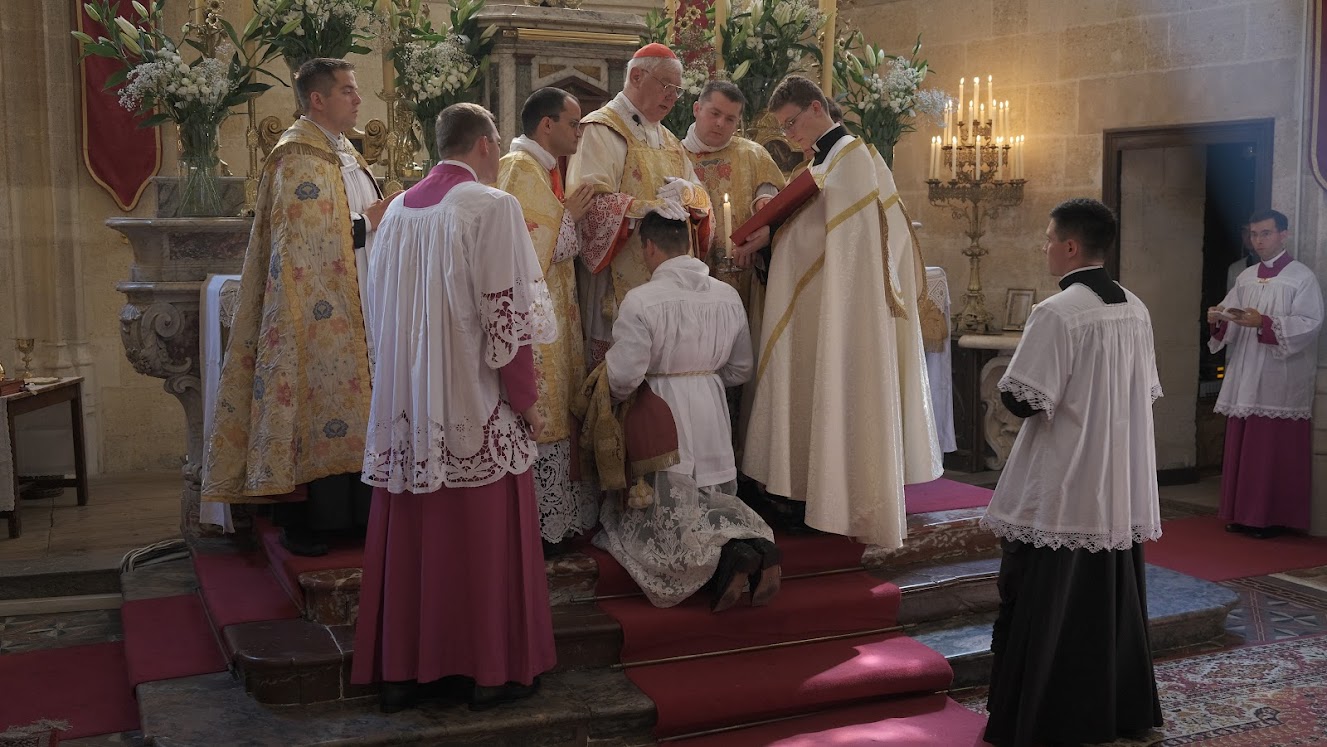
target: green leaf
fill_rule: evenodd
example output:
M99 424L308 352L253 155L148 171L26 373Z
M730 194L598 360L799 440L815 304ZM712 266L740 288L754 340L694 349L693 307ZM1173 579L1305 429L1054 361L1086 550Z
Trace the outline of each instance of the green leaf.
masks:
M120 86L124 83L128 75L129 67L123 67L110 75L106 80L104 84L108 89Z
M279 32L281 35L292 34L300 25L301 18L296 18L283 25Z
M165 113L158 113L143 120L138 126L140 128L147 128L159 126L171 120L170 114Z

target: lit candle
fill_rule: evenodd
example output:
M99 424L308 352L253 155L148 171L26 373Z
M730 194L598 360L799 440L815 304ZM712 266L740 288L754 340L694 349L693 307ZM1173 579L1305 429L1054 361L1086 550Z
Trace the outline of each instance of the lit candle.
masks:
M938 180L939 169L940 159L939 161L940 147L940 136L932 137L931 146L931 160L929 172L929 179Z
M725 193L723 197L724 236L726 252L726 256L731 259L733 254L733 247L731 235L732 229L731 207L728 193Z
M205 5L204 0L194 0L194 25L201 27L205 21Z
M966 105L966 101L964 93L965 89L965 78L960 78L960 85L958 101L958 116L962 116L963 110Z
M982 102L979 106L979 117L978 121L984 124L986 121L986 104Z
M974 113L977 109L977 107L981 99L980 92L980 78L975 76L973 79L974 84L973 97Z
M990 104L992 113L995 112L997 102L994 96L993 89L993 75L988 75L987 97L990 99Z
M950 181L956 181L957 177L957 162L958 158L957 143L957 137L952 137L951 142L950 154L951 168Z
M947 141L950 136L950 130L952 118L952 102L947 99L946 102L944 112L944 127L943 138Z

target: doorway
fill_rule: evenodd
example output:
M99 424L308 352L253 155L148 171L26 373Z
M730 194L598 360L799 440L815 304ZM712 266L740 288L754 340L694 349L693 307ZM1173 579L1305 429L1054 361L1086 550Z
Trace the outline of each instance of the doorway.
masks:
M1120 232L1115 249L1107 258L1107 268L1148 306L1152 319L1159 371L1165 396L1154 406L1159 480L1164 484L1191 482L1220 469L1225 421L1213 411L1225 362L1221 356L1208 353L1204 310L1225 296L1228 271L1245 257L1241 230L1248 215L1271 204L1273 119L1220 123L1106 131L1104 135L1103 201L1119 215Z

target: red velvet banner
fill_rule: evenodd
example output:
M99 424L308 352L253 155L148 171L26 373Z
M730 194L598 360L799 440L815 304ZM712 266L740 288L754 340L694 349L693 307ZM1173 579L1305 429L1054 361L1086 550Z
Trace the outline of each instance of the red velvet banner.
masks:
M151 176L157 173L161 159L160 133L158 128L137 128L140 117L120 106L118 92L103 90L104 83L121 64L116 60L91 56L81 62L83 160L91 177L110 193L119 207L127 213L136 206ZM81 0L75 0L78 29L94 38L106 35L103 27L88 16ZM121 15L133 19L134 10L130 2L121 3Z
M1321 187L1327 190L1327 92L1324 88L1327 83L1327 62L1324 58L1324 38L1327 34L1327 17L1324 13L1324 0L1314 0L1314 11L1311 31L1313 35L1313 68L1312 104L1311 115L1312 119L1311 164L1314 176Z

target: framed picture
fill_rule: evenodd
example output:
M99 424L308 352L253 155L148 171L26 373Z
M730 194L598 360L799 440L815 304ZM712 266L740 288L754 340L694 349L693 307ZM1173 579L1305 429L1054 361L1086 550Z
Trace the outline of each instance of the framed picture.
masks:
M1023 330L1035 300L1035 289L1007 289L1006 318L1003 327L1004 331L1019 331Z

